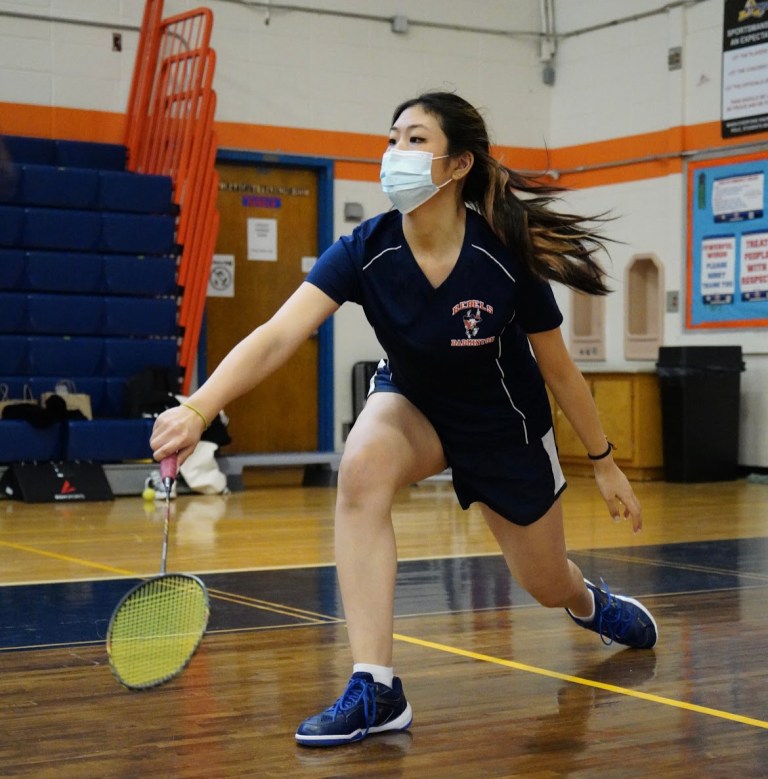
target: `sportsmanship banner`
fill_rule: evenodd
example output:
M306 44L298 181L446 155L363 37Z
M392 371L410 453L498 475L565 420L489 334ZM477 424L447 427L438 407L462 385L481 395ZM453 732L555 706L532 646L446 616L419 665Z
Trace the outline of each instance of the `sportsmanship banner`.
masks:
M745 328L768 327L768 210L766 206L766 192L768 185L768 154L762 154L688 163L688 208L687 305L686 328Z
M725 138L768 131L768 0L724 0L724 11L722 74L722 101L721 134Z

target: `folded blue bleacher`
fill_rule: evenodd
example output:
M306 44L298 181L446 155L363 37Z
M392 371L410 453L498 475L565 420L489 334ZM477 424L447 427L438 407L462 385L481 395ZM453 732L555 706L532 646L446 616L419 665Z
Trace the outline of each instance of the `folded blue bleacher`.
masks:
M26 207L24 211L24 224L21 245L29 249L52 249L76 251L98 250L101 237L102 217L100 213L89 211Z
M31 375L61 378L69 376L85 376L102 374L104 369L105 339L98 337L76 336L31 336L26 338L26 352L23 372ZM19 373L18 370L0 370L0 373Z
M24 209L18 206L8 205L0 205L0 246L16 248L22 245L22 239L25 222L25 218Z
M104 361L106 369L106 375L116 377L120 376L128 378L135 375L147 367L175 367L177 363L177 356L178 350L176 338L104 338Z
M131 419L97 420L88 421L69 421L68 426L68 435L66 459L73 460L85 460L99 462L115 462L125 460L136 460L151 459L152 453L149 443L154 419Z
M103 291L103 260L102 255L84 252L46 251L34 250L25 253L25 278L23 282L25 289L48 292L99 293Z
M107 398L106 385L106 379L99 377L81 377L68 375L60 377L49 376L45 377L36 376L17 378L13 380L0 377L0 384L5 383L18 389L20 382L29 387L34 398L40 399L44 393L55 392L58 383L64 381L77 392L89 395L92 412L95 417L116 416L110 413L110 405Z
M104 333L110 335L143 336L175 336L177 331L176 317L177 309L176 301L170 298L158 299L134 297L105 297L104 302Z
M6 135L2 139L11 161L17 164L27 163L31 164L52 165L57 164L57 149L54 139Z
M124 146L117 144L64 140L54 140L55 152L55 164L65 167L88 168L103 170L124 170L127 162L127 152Z
M129 214L113 212L102 212L102 228L99 248L104 251L127 254L149 254L164 255L171 254L175 249L175 217L163 215Z
M0 437L0 463L6 464L11 462L34 461L63 460L66 454L66 425L62 423L54 424L49 427L41 428L36 428L26 421L1 420L0 422L2 433Z
M99 176L98 207L106 211L164 214L172 212L172 179L167 176L140 174L123 171L100 171Z
M19 249L0 248L0 289L11 290L24 288L25 266L25 259L24 252Z
M122 145L8 136L3 141L13 163L3 169L0 184L0 384L8 385L10 396L21 396L27 386L37 399L64 380L73 382L77 391L88 395L94 419L38 431L28 423L0 420L0 462L55 459L77 459L113 462L152 457L148 444L153 420L125 419L126 381L148 367L177 368L178 360L176 215L171 178L133 173L125 170L126 150Z
M4 135L3 141L10 159L17 164L34 164L106 170L124 170L127 159L127 152L124 146L117 144L41 138L22 136Z
M0 203L5 204L14 204L18 202L19 180L19 166L12 163L8 163L0 159Z
M89 209L97 207L99 191L99 172L94 170L25 164L18 166L18 179L14 201L26 205L78 209Z
M31 387L31 377L21 376L5 376L0 373L0 386L7 394L7 398L16 399L24 398L24 386Z
M101 254L96 253L34 250L25 253L19 250L0 249L0 289L20 289L61 292L100 293L108 295L169 296L177 294L175 257L147 255Z
M106 254L103 258L103 291L108 294L137 295L175 295L177 291L176 278L176 261L174 257L140 255Z
M0 291L0 332L5 333L24 333L28 331L27 324L27 295L19 292L6 292Z
M119 170L99 170L88 168L75 168L23 163L13 163L4 173L3 185L0 189L0 202L22 205L137 213L162 214L174 213L175 207L172 200L172 179L167 176L140 174Z
M44 393L55 392L57 384L61 381L65 381L74 387L75 392L89 394L93 418L119 418L124 416L125 391L126 379L122 377L109 378L89 376L73 376L68 374L60 376L0 375L0 386L7 388L7 397L17 399L25 397L25 388L30 392L33 398L39 401Z
M0 375L22 375L28 372L28 337L20 335L0 333Z
M98 335L103 333L105 311L104 298L98 296L76 295L61 295L42 293L27 294L27 332L32 334L69 335Z
M110 417L121 417L125 416L125 399L126 379L123 377L110 377L104 379L104 411L103 416Z

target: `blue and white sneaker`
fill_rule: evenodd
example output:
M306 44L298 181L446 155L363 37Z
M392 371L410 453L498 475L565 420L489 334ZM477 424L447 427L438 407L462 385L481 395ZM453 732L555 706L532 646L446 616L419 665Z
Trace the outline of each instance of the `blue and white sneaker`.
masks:
M334 705L302 722L295 735L296 741L303 746L318 747L339 745L361 740L369 735L389 731L399 731L407 729L412 721L412 709L405 697L400 679L395 677L391 688L375 682L371 674L363 672L353 673L343 694Z
M602 641L607 645L617 643L635 648L650 649L657 643L658 635L657 625L649 611L637 600L624 596L612 594L603 580L602 582L604 589L600 589L585 579L585 583L594 595L595 605L595 617L589 622L575 617L567 608L566 611L577 624L600 634Z

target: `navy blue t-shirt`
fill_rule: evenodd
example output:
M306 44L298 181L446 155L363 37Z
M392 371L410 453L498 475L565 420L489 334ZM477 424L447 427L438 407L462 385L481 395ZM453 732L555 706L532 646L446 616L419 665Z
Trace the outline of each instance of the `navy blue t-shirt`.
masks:
M518 259L500 242L482 216L468 208L464 241L457 263L446 280L435 289L419 267L404 237L401 213L393 210L366 221L323 253L306 279L340 304L350 301L360 304L388 358L395 386L428 417L445 443L462 446L496 448L511 443L525 444L544 435L551 426L551 415L543 380L525 335L557 328L563 320L549 284L533 276Z

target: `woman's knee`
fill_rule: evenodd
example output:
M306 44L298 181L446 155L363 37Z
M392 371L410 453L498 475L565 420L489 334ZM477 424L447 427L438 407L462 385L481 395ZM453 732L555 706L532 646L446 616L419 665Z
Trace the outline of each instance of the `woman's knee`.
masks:
M367 494L377 489L392 492L396 489L394 483L395 477L390 460L374 440L360 445L346 448L340 462L338 478L338 491L349 498L360 495Z
M339 490L351 496L361 493L377 492L394 494L401 487L444 469L444 456L437 434L423 415L402 396L392 393L382 393L372 396L352 429L346 443L339 470Z
M562 573L552 574L545 579L536 578L532 580L519 582L540 605L549 608L562 608L572 601L577 594L569 569L567 567Z

